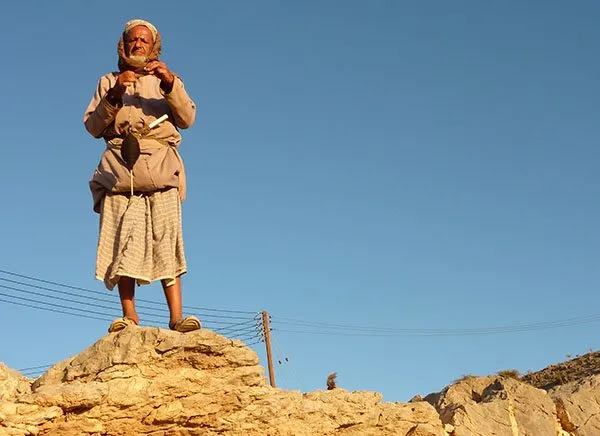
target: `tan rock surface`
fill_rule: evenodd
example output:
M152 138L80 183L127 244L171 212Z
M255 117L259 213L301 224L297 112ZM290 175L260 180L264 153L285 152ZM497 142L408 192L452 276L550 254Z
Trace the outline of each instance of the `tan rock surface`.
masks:
M453 428L452 436L548 436L560 434L561 427L558 423L554 403L545 391L514 379L491 376L487 377L468 377L450 386L440 393L427 396L426 399L435 406L444 424L451 424Z
M0 401L13 398L21 393L25 393L30 391L31 381L19 372L10 368L1 362L0 363Z
M549 391L549 395L556 403L558 415L564 429L577 436L595 436L600 435L600 375L595 375L559 386Z
M81 353L54 366L33 383L16 372L4 366L0 368L0 434L17 435L206 435L283 436L346 435L445 436L443 426L435 409L427 402L405 403L381 403L382 395L371 392L350 392L340 389L303 394L296 391L285 391L268 386L256 353L242 343L205 330L183 334L156 328L130 327L118 333L107 335Z
M465 378L424 399L416 395L409 403L383 403L381 394L373 392L350 392L339 388L308 393L277 389L267 385L257 354L240 341L232 340L206 330L184 334L156 328L130 327L118 333L106 335L81 353L55 365L34 382L0 363L0 436L84 435L93 436L114 435L191 436L201 435L260 436L534 436L600 436L600 378L595 361L587 356L518 379L497 376ZM533 382L545 387L553 386L549 393L529 384ZM567 372L571 367L577 370L573 375ZM562 386L559 380L572 380Z

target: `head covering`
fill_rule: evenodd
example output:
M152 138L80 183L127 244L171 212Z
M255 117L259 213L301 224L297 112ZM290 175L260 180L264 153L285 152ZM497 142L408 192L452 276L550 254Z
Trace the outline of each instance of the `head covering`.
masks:
M161 51L161 36L156 27L149 22L141 19L129 20L125 25L124 30L118 43L118 63L119 71L132 70L144 75L143 68L147 62L159 59ZM125 50L125 38L129 30L140 25L142 25L148 28L151 32L153 36L153 46L143 65L133 59L127 58Z
M140 26L144 26L148 28L151 32L153 36L153 40L155 40L158 32L155 26L151 23L145 20L141 19L134 19L129 21L125 24L124 33L127 34L133 27Z

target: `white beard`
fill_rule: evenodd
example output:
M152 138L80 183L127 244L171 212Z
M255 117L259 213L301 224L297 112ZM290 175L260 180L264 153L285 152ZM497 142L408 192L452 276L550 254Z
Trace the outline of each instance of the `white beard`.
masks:
M144 66L147 62L147 57L145 56L136 55L132 55L128 57L129 63L134 66L140 67Z

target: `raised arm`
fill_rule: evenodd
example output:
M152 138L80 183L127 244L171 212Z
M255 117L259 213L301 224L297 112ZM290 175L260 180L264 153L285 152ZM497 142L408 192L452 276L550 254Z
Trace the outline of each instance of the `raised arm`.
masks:
M90 134L97 138L102 137L107 129L111 126L117 113L122 106L122 99L128 84L134 83L136 77L134 73L130 71L126 71L116 76L110 75L103 76L99 81L98 86L94 95L84 114L83 120L86 128Z
M148 73L156 76L161 81L160 85L161 91L168 103L173 115L175 125L182 129L190 127L195 122L196 105L187 93L184 87L183 82L180 78L171 72L165 63L158 61L152 61L147 64L145 68Z
M93 136L97 138L102 137L105 130L114 120L119 108L109 103L107 96L108 90L113 86L108 76L103 76L99 81L96 91L85 112L83 118L84 124L88 132Z
M180 78L176 76L171 92L165 93L165 97L172 111L177 127L184 129L189 127L195 122L196 105L187 93L184 87L183 82Z

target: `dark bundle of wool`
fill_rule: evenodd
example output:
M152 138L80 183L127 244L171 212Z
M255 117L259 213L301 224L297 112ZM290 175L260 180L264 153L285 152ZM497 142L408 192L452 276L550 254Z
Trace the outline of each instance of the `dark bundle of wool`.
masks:
M139 141L135 134L130 132L123 141L121 145L121 156L127 165L130 170L132 170L140 155L140 148Z

